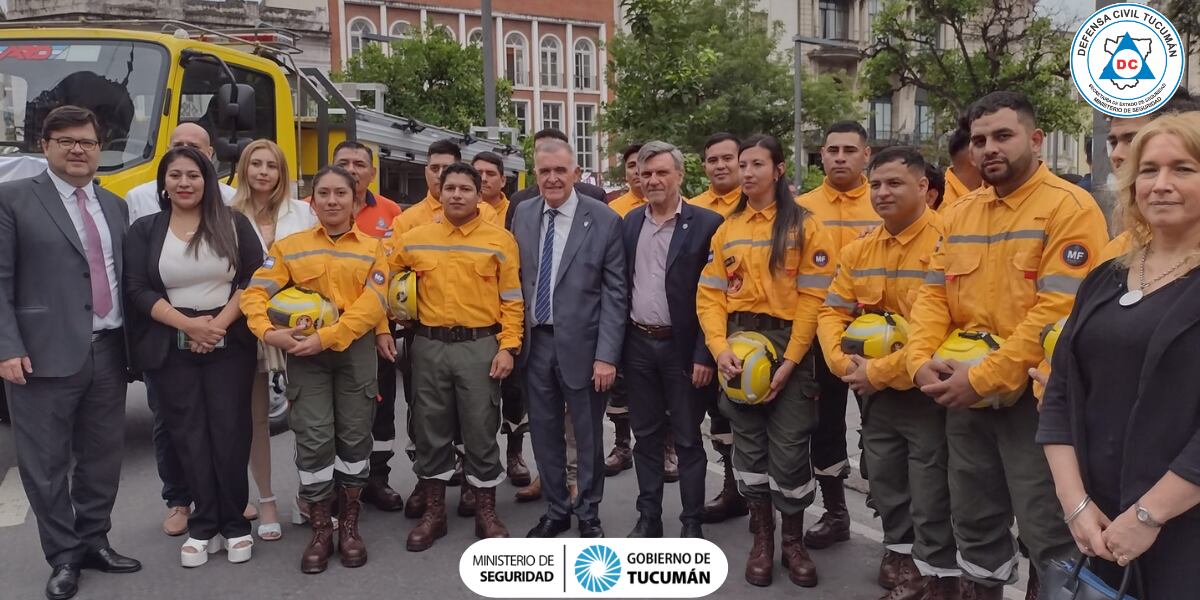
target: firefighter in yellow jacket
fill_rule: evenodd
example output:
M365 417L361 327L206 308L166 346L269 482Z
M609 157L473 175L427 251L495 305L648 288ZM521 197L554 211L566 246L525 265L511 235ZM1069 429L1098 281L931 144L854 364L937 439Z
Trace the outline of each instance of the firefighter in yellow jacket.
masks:
M634 144L625 148L622 155L628 189L626 193L609 203L609 207L616 212L619 216L623 217L637 208L645 206L646 200L638 174L637 163L637 157L642 144Z
M957 594L959 569L956 564L946 472L945 409L915 388L906 370L904 346L912 305L925 278L931 256L942 234L941 216L926 204L926 162L914 148L895 146L873 155L868 171L872 202L884 224L843 248L836 276L817 319L819 338L831 370L849 384L863 401L862 413L864 453L871 493L883 523L885 552L877 581L884 587L895 590L887 598L941 598Z
M908 370L921 390L948 409L949 481L960 565L978 599L1002 598L1003 584L1016 580L1017 553L1009 528L1014 515L1033 564L1040 568L1075 547L1064 523L1044 454L1033 441L1037 425L1037 405L1028 386L1028 371L1044 357L1039 335L1044 327L1068 315L1078 287L1107 239L1104 218L1092 197L1056 176L1037 157L1044 135L1036 126L1034 108L1022 94L997 91L978 100L968 111L973 157L988 185L949 207L945 213L945 239L932 258L930 272L913 309L913 329L906 359ZM989 333L1004 339L998 348L973 365L934 358L935 351L954 329ZM976 408L984 398L1010 400L996 407Z
M255 336L287 352L288 397L291 402L290 423L295 435L300 500L309 504L312 537L302 556L302 570L307 573L323 572L333 551L331 508L335 490L341 507L338 545L344 567L357 567L366 563L367 552L358 530L361 491L368 478L377 390L377 361L373 331L385 321L384 300L389 272L380 242L355 227L355 178L340 167L328 166L315 175L312 205L320 222L318 227L278 240L243 294L240 305ZM272 296L290 286L318 293L336 307L339 315L334 323L320 323L314 334L298 339L299 327L290 330L273 324L266 311Z
M766 586L773 580L775 508L783 514L782 556L793 584L809 587L817 585L817 571L802 543L804 510L812 503L815 488L809 463L809 437L816 424L814 361L811 345L816 333L816 317L833 274L833 245L825 230L793 199L787 187L785 156L777 140L767 136L753 136L740 144L739 163L745 197L713 237L710 260L702 272L697 294L697 311L707 346L715 357L721 378L742 381L743 361L733 352L731 338L740 332L752 332L765 338L771 369L765 378L739 386L744 393L748 386L763 394L751 403L736 403L726 392L721 399L721 410L731 421L734 441L733 466L742 494L749 502L753 543L746 566L745 579L753 585Z
M835 246L831 259L835 265L842 248L881 222L871 205L867 181L863 173L871 153L865 129L858 122L842 121L827 127L821 153L822 163L826 174L820 186L797 199L834 236ZM842 481L849 475L846 419L848 387L836 374L831 373L818 345L816 355L816 375L820 389L818 426L812 437L812 464L821 492L825 512L818 521L805 535L805 543L809 548L821 549L849 539L850 520Z
M508 537L508 531L495 513L495 490L506 477L496 438L500 421L500 382L511 374L523 332L523 303L519 275L519 255L514 237L501 226L484 221L480 211L480 175L471 165L456 162L441 172L441 192L445 221L418 226L402 236L389 261L396 273L411 269L418 276L416 337L413 346L414 397L411 404L416 450L415 472L425 483L425 512L406 540L409 551L423 551L446 533L445 486L455 470L454 434L460 428L465 451L465 480L475 491L475 532L479 538Z

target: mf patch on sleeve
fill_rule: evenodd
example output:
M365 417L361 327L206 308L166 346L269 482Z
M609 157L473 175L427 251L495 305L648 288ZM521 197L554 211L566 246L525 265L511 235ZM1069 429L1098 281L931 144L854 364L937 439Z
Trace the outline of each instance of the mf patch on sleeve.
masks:
M1084 245L1077 243L1073 243L1064 247L1062 254L1062 260L1067 264L1073 267L1081 267L1088 263L1090 256L1088 249Z

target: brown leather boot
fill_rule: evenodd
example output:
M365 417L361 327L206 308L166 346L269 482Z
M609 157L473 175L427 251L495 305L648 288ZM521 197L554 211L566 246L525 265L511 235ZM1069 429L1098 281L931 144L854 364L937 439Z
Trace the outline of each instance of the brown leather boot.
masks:
M495 506L495 488L480 488L475 491L476 504L475 517L475 534L479 539L498 538L510 538L509 532L496 513Z
M724 466L724 475L722 489L720 493L703 507L701 515L702 523L718 523L732 518L746 515L749 511L748 504L738 491L736 480L733 473L731 457L727 451L722 453L721 461Z
M960 600L1003 600L1003 585L988 586L974 582L965 578L960 578Z
M927 600L932 597L941 598L943 596L931 596L931 592L937 594L941 589L936 578L917 575L899 583L888 593L882 596L880 600Z
M808 548L817 549L828 548L836 543L850 540L850 519L845 498L845 492L842 479L838 477L817 476L821 492L822 500L825 508L825 512L814 526L807 531L804 536L804 543Z
M518 487L525 487L531 484L531 474L523 456L523 434L510 434L508 437L506 454L507 456L507 475L512 484Z
M413 519L420 518L425 511L426 503L425 497L429 480L419 479L410 495L408 500L404 507L404 513L407 518Z
M456 512L461 517L471 517L476 514L477 498L476 489L468 483L464 482L460 489L460 497Z
M923 600L960 600L960 585L958 577L947 577L945 578L935 578L933 584L926 589L926 594Z
M745 571L745 578L747 582L753 585L762 587L769 586L773 579L774 535L775 531L774 508L769 500L763 501L753 501L749 502L750 522L750 529L753 536L752 546L747 561Z
M404 499L400 494L390 487L386 479L378 478L370 478L362 491L361 501L371 504L380 510L389 512L401 510L404 506Z
M885 589L890 590L898 586L905 578L919 576L918 570L911 556L891 551L886 549L879 567L878 584Z
M528 486L517 491L515 495L516 501L522 503L535 501L540 499L542 495L540 478L536 476Z
M783 515L781 560L784 567L788 569L789 579L796 585L803 587L815 587L818 582L816 567L803 544L804 528L803 522L804 516L803 511L792 515Z
M359 567L366 564L368 556L366 547L359 532L358 522L362 504L360 500L363 488L352 488L338 487L338 494L340 499L342 520L338 533L338 547L341 558L341 562L344 567L351 568Z
M664 482L669 483L678 482L679 478L678 458L676 452L673 438L673 434L668 432L664 445L664 472L663 476Z
M320 573L326 570L329 558L334 551L333 534L333 527L331 515L331 498L308 504L308 518L312 531L312 535L302 554L301 568L303 573L310 574Z
M437 539L446 535L447 531L447 519L445 501L446 482L439 480L423 480L427 484L425 490L425 510L418 524L408 535L406 546L409 551L416 552L423 551L431 547Z
M631 433L628 414L610 416L615 428L615 441L613 449L605 460L605 475L609 478L633 467L633 460L631 446Z

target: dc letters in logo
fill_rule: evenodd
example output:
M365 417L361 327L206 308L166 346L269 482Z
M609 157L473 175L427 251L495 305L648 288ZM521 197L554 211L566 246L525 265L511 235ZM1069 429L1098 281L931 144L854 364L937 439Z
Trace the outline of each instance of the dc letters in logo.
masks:
M1176 91L1185 72L1187 52L1174 25L1162 13L1142 4L1122 3L1103 8L1089 17L1074 37L1071 47L1071 69L1074 82L1082 97L1097 110L1112 117L1131 118L1146 115L1156 110L1168 101Z

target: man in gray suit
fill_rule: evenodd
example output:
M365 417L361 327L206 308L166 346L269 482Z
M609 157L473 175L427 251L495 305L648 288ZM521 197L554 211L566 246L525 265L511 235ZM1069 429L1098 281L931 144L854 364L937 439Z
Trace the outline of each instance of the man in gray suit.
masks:
M598 511L603 492L602 420L608 391L614 381L622 347L628 306L624 250L620 233L620 218L602 202L577 194L573 186L580 174L573 149L561 140L545 140L535 151L535 170L541 196L518 205L512 228L520 249L522 290L526 301L525 345L519 356L518 367L524 372L533 449L549 508L527 537L554 537L570 528L572 511L578 517L580 537L603 537ZM574 429L578 456L578 495L572 507L565 480L564 410L568 408Z
M53 570L46 587L47 598L59 600L75 596L82 567L120 573L139 571L141 563L114 552L107 538L120 475L127 377L121 288L123 243L128 226L127 208L119 198L94 184L100 153L99 125L94 114L84 108L66 106L53 110L45 120L41 142L49 170L34 177L0 184L0 324L0 375L6 382L20 474L38 526L43 551Z

